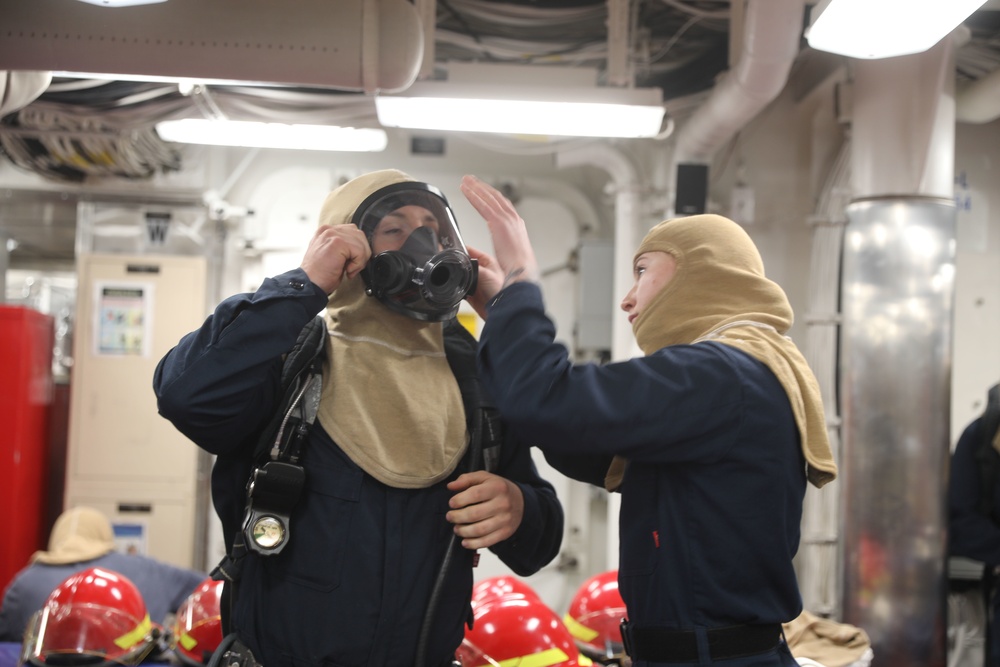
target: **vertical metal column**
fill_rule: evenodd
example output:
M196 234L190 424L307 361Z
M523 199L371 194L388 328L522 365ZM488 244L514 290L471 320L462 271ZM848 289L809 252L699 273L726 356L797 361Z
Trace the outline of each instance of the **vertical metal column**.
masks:
M872 639L876 662L889 665L944 666L945 599L946 490L948 454L954 211L951 201L909 199L859 201L849 206L843 273L843 315L841 373L844 452L842 503L844 551L844 621L864 628Z
M953 197L954 147L954 47L948 38L928 52L905 57L855 63L855 103L852 126L852 203L847 207L848 225L844 241L840 378L844 444L842 465L843 621L865 628L872 641L876 664L939 667L946 665L946 488L948 471L955 220Z

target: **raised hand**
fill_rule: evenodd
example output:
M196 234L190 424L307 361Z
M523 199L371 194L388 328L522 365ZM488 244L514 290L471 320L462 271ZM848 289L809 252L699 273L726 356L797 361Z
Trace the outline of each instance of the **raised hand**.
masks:
M537 261L528 236L525 224L510 201L498 190L474 176L467 175L462 178L460 189L472 205L486 221L492 237L496 259L503 274L501 289L514 282L527 281L538 281L539 275Z

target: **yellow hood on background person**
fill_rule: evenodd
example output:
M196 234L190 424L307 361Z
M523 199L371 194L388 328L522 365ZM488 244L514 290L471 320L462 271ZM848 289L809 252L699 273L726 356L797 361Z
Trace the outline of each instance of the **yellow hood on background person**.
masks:
M75 507L66 511L58 517L51 532L47 551L36 551L31 558L31 562L52 565L62 565L88 561L104 555L114 550L113 530L110 522L104 514L97 510L89 507Z
M455 470L467 446L465 414L458 386L444 353L443 323L420 321L395 312L366 294L361 276L343 282L329 298L326 318L329 335L318 420L347 456L370 475L389 486L400 488L423 488L443 480ZM369 196L387 185L417 181L399 170L382 170L359 176L329 193L320 212L320 225L351 224L358 206Z
M737 347L765 364L776 376L788 395L800 434L802 450L807 464L807 477L817 488L836 478L837 468L832 456L819 386L812 371L796 346L786 335L793 322L792 309L782 288L765 277L763 262L753 241L738 224L722 216L707 214L667 220L653 227L637 249L635 256L652 251L665 251L677 261L675 275L633 322L633 331L640 348L647 356L669 345L713 341Z

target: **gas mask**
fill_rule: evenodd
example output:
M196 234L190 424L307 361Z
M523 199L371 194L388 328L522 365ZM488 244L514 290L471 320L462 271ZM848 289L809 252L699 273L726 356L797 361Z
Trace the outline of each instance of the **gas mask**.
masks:
M403 182L390 185L377 191L364 200L355 213L353 222L365 233L372 250L372 258L361 273L367 293L397 312L422 321L443 321L455 316L462 300L476 289L478 264L468 254L449 205L441 192L430 185L416 182Z

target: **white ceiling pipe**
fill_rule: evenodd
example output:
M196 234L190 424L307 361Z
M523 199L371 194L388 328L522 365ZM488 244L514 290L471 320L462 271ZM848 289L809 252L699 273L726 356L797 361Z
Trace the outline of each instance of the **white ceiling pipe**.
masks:
M956 121L961 122L982 124L988 123L1000 117L1000 68L960 90L956 96Z
M16 111L28 105L40 96L50 84L52 79L52 73L48 71L0 71L0 116Z
M604 170L611 176L615 197L614 216L614 265L613 288L616 300L622 298L631 286L631 273L632 255L646 229L640 229L641 206L639 180L636 168L620 151L604 143L596 143L578 148L557 152L556 157L557 168L589 166ZM617 308L612 315L612 359L619 360L634 356L637 350L630 326L625 317L615 317L618 313Z
M803 29L804 0L749 0L746 9L741 54L735 68L727 73L705 102L678 131L674 159L674 164L687 162L706 163L712 155L765 107L778 96L786 84L791 67L798 53Z
M517 186L522 195L553 199L565 206L571 213L578 226L581 237L588 236L600 236L603 231L601 221L591 201L576 187L555 179L540 178L532 176L517 182Z

